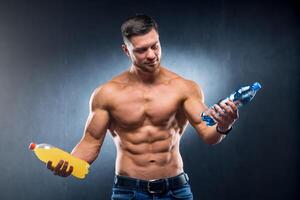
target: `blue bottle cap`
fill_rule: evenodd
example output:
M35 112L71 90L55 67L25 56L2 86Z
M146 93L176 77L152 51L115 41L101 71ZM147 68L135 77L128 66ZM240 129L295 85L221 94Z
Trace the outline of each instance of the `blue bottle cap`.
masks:
M261 87L260 83L256 82L252 85L252 87L255 91L259 91L257 90L261 89Z

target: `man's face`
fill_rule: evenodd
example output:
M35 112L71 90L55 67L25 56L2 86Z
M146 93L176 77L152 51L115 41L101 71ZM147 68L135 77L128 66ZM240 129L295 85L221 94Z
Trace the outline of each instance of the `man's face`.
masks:
M144 35L138 36L134 36L122 46L124 51L130 58L135 67L145 72L152 73L156 71L160 66L161 56L161 48L159 39L159 35L155 29L152 29L150 32Z

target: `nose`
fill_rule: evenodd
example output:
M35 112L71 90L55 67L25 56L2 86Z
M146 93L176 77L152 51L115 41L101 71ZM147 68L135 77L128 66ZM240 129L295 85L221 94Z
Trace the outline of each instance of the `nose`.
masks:
M156 54L155 54L154 50L150 49L147 51L147 55L146 55L148 60L152 60L156 58Z

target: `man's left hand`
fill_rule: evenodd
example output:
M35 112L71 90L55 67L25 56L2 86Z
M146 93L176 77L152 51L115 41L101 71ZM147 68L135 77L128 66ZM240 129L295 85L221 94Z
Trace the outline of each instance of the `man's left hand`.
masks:
M239 116L237 107L231 100L227 99L228 100L222 101L218 104L216 104L211 108L215 108L211 110L211 115L215 120L218 124L218 130L222 132L225 132L230 129L238 118Z

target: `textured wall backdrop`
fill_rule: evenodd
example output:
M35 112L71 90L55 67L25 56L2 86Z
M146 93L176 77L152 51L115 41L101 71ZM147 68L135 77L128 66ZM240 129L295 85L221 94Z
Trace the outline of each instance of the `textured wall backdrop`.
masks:
M88 113L88 104L91 93L98 85L104 83L127 68L131 64L121 50L120 25L124 19L136 13L146 13L155 18L159 24L161 41L163 50L163 65L187 78L192 79L201 85L205 94L206 104L210 105L229 94L233 89L259 81L262 85L262 90L248 106L240 110L240 119L229 136L221 143L215 146L205 145L189 125L183 137L181 147L186 171L190 176L193 191L196 200L205 199L209 200L222 199L226 200L287 199L299 199L299 116L298 112L299 74L299 8L293 1L237 1L221 0L192 2L184 1L177 3L165 1L64 1L60 0L46 1L7 1L0 1L0 167L0 200L7 200L46 200L55 199L59 200L110 199L114 170L115 148L109 133L106 138L99 157L91 167L90 175L83 182L71 177L65 179L52 175L43 164L38 161L28 149L28 144L32 141L39 143L49 143L70 151L81 138Z

